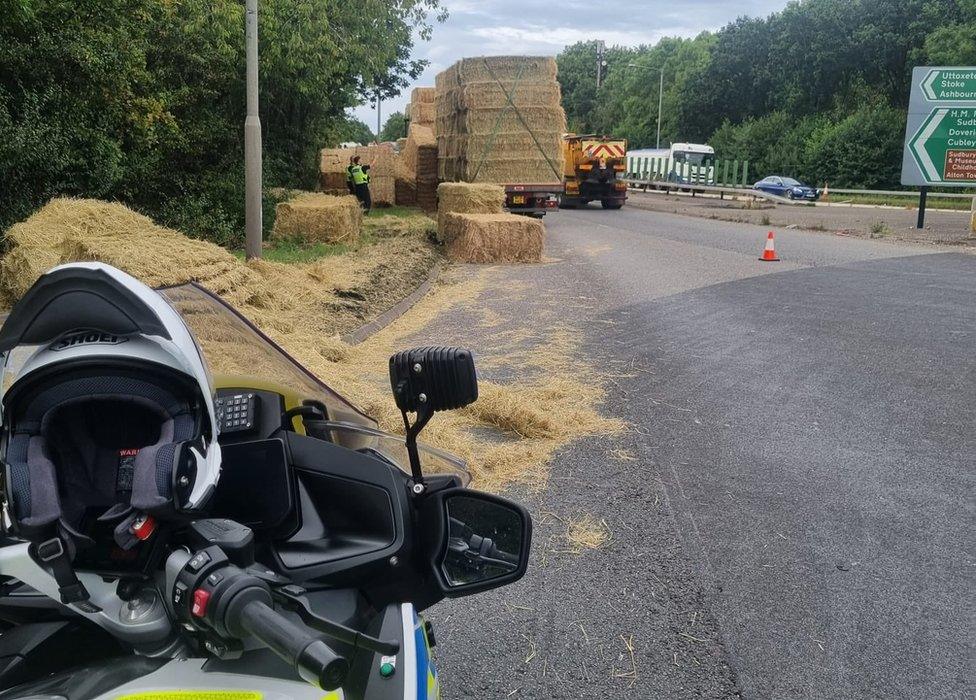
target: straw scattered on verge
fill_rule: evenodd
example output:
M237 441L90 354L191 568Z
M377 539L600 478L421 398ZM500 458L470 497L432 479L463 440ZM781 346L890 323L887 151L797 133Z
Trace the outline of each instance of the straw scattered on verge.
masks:
M385 236L374 230L375 243L345 253L298 265L262 261L244 263L220 247L183 236L117 204L88 200L56 199L7 233L9 252L0 262L0 304L12 304L42 272L57 264L74 260L99 260L118 266L155 287L196 280L228 301L324 381L376 419L384 430L402 433L403 423L391 397L388 374L388 355L409 345L446 342L466 344L468 330L477 335L489 295L498 293L497 268L448 272L428 295L398 320L355 348L337 338L410 293L436 262L436 254L419 231L434 224L424 216ZM510 332L496 332L491 345L474 345L478 366L492 377L481 381L481 399L466 409L439 414L423 433L425 442L451 451L468 461L476 486L494 491L516 481L539 489L547 484L549 465L559 449L574 440L620 432L625 424L599 414L604 389L594 368L581 369L580 334L554 318L524 331L518 324ZM238 359L241 370L261 375L250 348L212 328L198 328L189 320L206 353ZM474 320L447 339L433 322L450 310ZM528 296L532 291L509 283L503 293ZM506 321L493 311L492 323Z

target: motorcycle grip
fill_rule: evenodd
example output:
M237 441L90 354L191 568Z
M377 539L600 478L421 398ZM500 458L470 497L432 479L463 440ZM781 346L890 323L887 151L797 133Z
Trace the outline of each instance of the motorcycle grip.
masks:
M296 624L284 617L259 599L246 604L239 612L240 626L263 643L286 662L293 666L303 679L327 691L339 689L345 680L349 670L349 663L322 640L314 636L305 628Z

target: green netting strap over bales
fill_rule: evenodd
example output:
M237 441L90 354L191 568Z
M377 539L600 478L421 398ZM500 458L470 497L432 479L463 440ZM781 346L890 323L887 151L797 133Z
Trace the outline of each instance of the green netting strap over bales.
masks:
M510 92L506 90L504 85L495 73L489 64L486 56L482 60L488 73L495 81L505 96L508 104L499 114L492 132L479 161L478 165L471 179L476 180L493 147L494 141L503 118L511 108L517 118L529 134L539 152L545 159L557 180L561 179L560 173L519 111L514 102L513 96L518 88L525 65L521 64L515 78Z
M481 154L480 159L471 179L475 182L488 156L491 152L502 121L508 110L507 106L498 113L494 126L487 142ZM517 90L525 64L521 64L516 74L512 89L513 94ZM490 74L492 70L488 67L487 60L483 59ZM499 83L504 94L508 95L503 86ZM510 98L508 103L511 104ZM493 73L491 77L495 77Z

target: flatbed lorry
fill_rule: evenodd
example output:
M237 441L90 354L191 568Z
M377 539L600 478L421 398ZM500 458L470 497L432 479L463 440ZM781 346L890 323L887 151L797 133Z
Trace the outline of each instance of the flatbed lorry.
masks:
M560 196L562 189L562 184L557 182L551 183L527 184L504 184L506 198L505 209L512 213L523 214L540 218L548 212L558 209Z

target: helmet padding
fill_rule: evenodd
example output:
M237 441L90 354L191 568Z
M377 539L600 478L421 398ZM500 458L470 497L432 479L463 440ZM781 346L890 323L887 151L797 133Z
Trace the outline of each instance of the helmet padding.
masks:
M155 376L143 368L137 375L121 370L77 370L68 376L60 372L55 380L30 382L28 386L14 387L4 400L11 419L11 431L7 452L14 519L25 535L48 527L60 520L74 531L83 527L87 515L126 511L117 506L131 506L134 510L165 517L173 512L173 476L180 443L196 439L201 429L191 400L187 400L171 377Z

